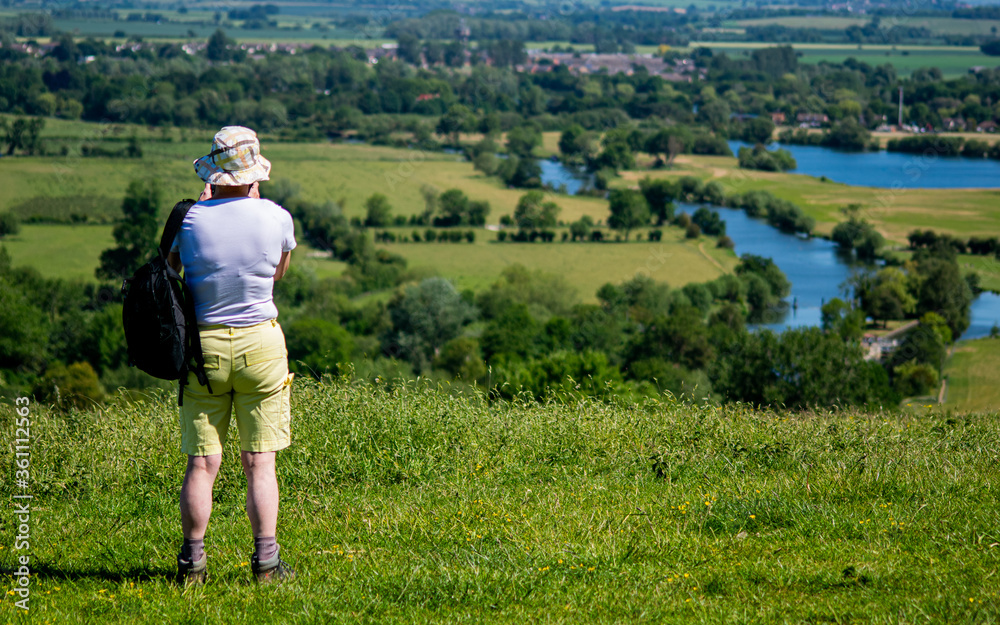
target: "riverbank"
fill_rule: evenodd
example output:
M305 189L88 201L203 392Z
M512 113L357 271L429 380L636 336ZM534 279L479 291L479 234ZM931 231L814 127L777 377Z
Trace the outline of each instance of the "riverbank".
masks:
M636 187L643 177L677 179L683 176L694 176L704 180L714 180L722 184L727 195L756 190L766 190L778 197L795 203L816 220L816 234L829 236L836 224L846 219L841 209L856 203L861 206L861 216L868 220L891 242L905 245L907 235L915 229L929 229L965 237L1000 233L1000 211L996 210L1000 194L1000 189L919 189L858 187L801 174L767 172L740 169L734 157L678 155L671 169L625 171L611 186Z

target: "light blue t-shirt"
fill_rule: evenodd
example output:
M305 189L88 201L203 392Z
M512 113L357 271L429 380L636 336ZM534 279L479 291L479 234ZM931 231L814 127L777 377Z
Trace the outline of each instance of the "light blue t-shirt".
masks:
M179 251L186 281L194 296L196 317L200 325L224 325L236 327L247 327L276 318L278 314L272 295L275 271L282 254L296 247L292 217L287 211L269 200L252 198L230 198L200 202L191 207L170 250Z

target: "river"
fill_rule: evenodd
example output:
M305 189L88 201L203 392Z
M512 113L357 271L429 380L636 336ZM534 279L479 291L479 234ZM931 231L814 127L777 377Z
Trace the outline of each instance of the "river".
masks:
M727 233L734 241L737 254L749 253L773 259L792 283L788 310L780 321L766 325L773 329L821 325L821 304L835 297L844 297L842 285L858 267L851 259L839 253L835 244L827 239L802 237L783 233L761 221L747 217L744 211L719 207L718 211L727 224ZM1000 188L1000 161L957 157L949 158L885 152L845 152L824 147L791 145L782 147L789 150L797 160L798 168L793 172L826 177L845 184L886 188ZM962 338L970 339L988 336L994 324L1000 325L1000 295L984 292L972 304L970 326ZM592 179L588 174L566 167L558 161L540 160L543 183L557 187L564 184L568 193L575 193ZM681 204L678 209L692 213L698 206ZM742 144L734 141L730 143L735 153Z
M856 186L899 189L986 188L1000 188L1000 161L991 159L959 157L944 157L883 151L873 152L848 152L819 146L781 145L770 145L771 150L779 147L790 152L797 162L797 168L788 172L819 177L824 176L833 181ZM739 148L749 145L738 141L728 141L730 147L735 155Z
M821 324L821 305L835 297L846 297L842 286L852 273L865 268L840 253L832 241L817 237L809 238L786 234L770 226L766 222L749 217L740 209L719 208L715 209L726 222L728 235L734 240L736 253L740 255L748 253L771 258L791 281L791 293L786 300L789 305L783 319L765 326L777 330L787 327L816 326ZM1000 296L984 291L972 303L970 326L961 338L970 339L988 336L994 324L1000 324ZM677 209L692 213L698 206L682 204Z

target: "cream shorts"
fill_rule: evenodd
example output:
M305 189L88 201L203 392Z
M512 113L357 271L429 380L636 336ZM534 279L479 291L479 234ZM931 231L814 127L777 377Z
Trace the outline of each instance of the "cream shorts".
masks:
M204 326L199 329L205 361L205 370L212 390L199 384L195 372L190 372L180 409L181 447L185 455L200 456L220 454L226 441L231 418L235 414L242 451L259 452L277 451L290 446L290 390L293 374L288 374L287 353L283 332L275 319L251 327Z

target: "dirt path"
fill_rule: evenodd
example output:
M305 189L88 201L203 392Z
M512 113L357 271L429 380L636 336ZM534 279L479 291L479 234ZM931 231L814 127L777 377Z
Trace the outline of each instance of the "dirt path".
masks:
M701 254L723 274L728 274L729 272L715 259L708 254L703 247L704 243L700 242L698 245L698 248Z

